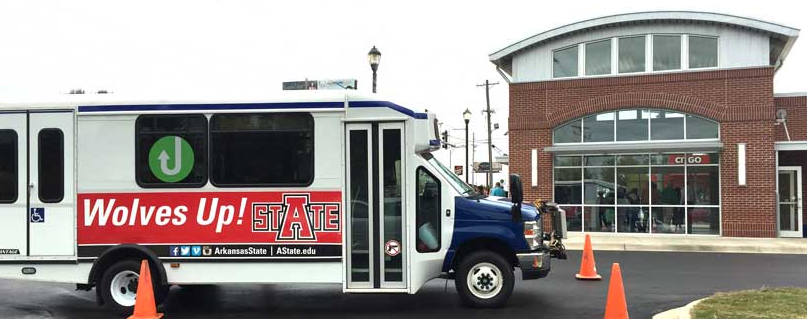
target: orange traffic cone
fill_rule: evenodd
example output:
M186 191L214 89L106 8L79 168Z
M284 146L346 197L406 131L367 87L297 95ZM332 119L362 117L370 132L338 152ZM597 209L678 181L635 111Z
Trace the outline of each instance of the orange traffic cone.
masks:
M133 315L126 319L158 319L163 317L164 313L157 313L156 308L156 304L152 284L152 280L150 272L150 268L147 261L143 260L141 264L141 268L139 276L135 306Z
M627 308L620 268L619 263L614 263L612 267L611 278L610 280L604 319L629 319L629 316Z
M592 248L589 234L586 234L583 253L582 257L580 270L578 274L574 275L577 279L586 280L599 280L603 277L597 274L595 261Z

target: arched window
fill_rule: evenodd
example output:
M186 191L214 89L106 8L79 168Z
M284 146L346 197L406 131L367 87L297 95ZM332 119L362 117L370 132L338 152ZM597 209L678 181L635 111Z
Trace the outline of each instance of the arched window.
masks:
M553 144L576 143L630 142L649 141L692 140L717 140L719 136L719 124L711 120L698 116L675 111L656 109L625 109L586 116L566 123L553 130Z

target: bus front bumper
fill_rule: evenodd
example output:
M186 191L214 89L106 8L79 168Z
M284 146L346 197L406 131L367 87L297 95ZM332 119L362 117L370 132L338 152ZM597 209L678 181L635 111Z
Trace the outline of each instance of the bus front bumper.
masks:
M516 255L519 262L519 265L522 271L522 279L524 280L537 279L542 278L547 276L550 270L550 263L551 257L549 251L543 250L535 251L527 253L521 253Z

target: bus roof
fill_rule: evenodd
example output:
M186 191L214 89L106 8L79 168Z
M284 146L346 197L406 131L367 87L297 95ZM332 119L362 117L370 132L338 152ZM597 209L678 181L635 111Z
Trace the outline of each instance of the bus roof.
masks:
M384 107L389 108L417 119L424 119L428 116L424 113L419 113L381 98L376 95L361 94L354 91L284 91L268 95L240 95L236 97L216 95L177 96L156 98L142 97L132 97L116 94L66 94L54 96L48 98L36 97L26 97L14 99L0 98L0 111L33 110L56 110L73 109L82 114L120 112L186 111L270 109L299 109L324 111L329 110L344 110L347 101L347 107Z

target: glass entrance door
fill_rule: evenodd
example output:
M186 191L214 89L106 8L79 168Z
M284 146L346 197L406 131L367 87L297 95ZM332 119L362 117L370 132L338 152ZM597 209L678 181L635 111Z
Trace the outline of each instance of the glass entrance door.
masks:
M802 211L801 167L780 166L778 174L778 204L777 202L779 233L780 237L802 237L802 224L803 220Z
M363 123L346 125L346 205L347 230L345 268L347 279L347 289L406 289L406 241L404 226L405 211L403 169L405 168L404 157L403 123Z

